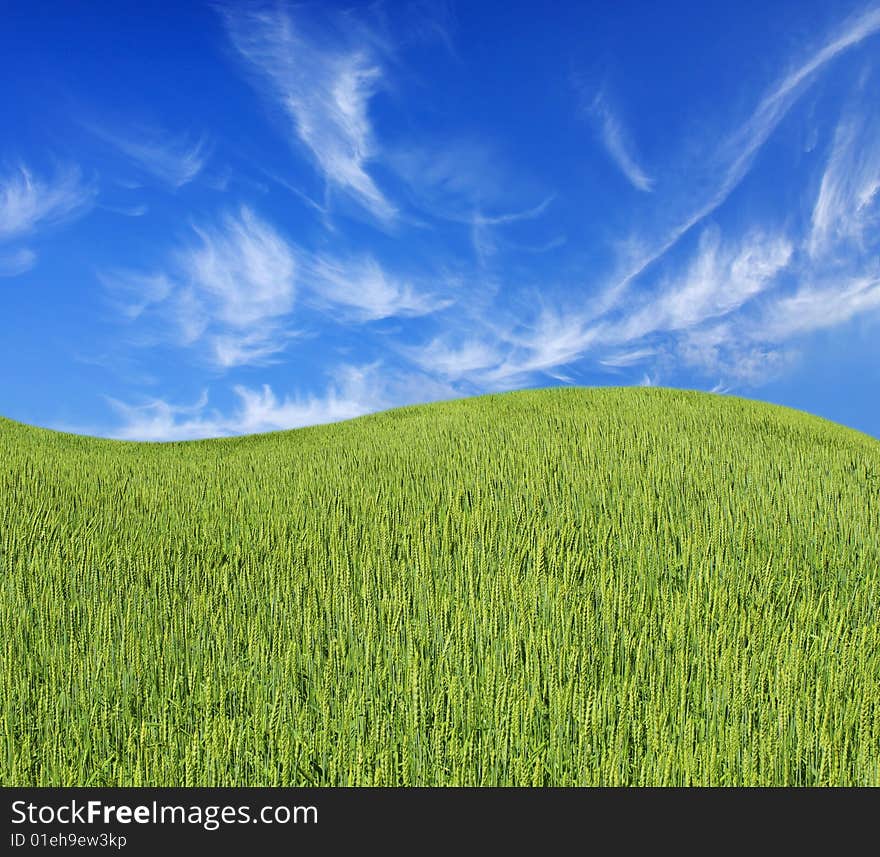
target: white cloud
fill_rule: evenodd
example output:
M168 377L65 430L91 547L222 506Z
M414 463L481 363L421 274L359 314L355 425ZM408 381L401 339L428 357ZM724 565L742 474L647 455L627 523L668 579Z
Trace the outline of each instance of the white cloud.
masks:
M501 354L497 346L477 339L470 339L455 343L450 342L447 338L437 337L425 345L418 347L409 347L400 349L401 353L411 361L430 374L452 380L461 380L494 366L498 365L501 360Z
M160 399L154 399L141 405L132 405L113 399L107 399L123 423L109 435L120 439L150 441L186 440L283 430L344 420L408 403L451 397L455 392L429 378L389 371L377 363L364 366L343 365L337 368L330 385L321 395L278 396L268 384L256 389L240 385L233 388L239 404L228 415L209 407L206 393L192 406L177 406Z
M181 265L200 300L206 305L212 318L233 328L247 328L290 312L294 302L296 264L293 250L275 229L245 206L237 216L226 216L219 229L195 228L201 242L187 249L180 256Z
M208 342L213 361L216 366L225 369L248 365L253 366L271 363L276 355L283 351L289 341L298 335L294 333L276 329L264 329L248 333L217 333L210 336Z
M286 241L271 225L245 206L236 216L226 216L217 225L193 227L198 238L172 255L167 271L150 272L110 271L97 275L125 317L165 323L165 340L170 326L177 345L200 348L205 359L218 368L267 364L299 334L290 328L290 318L299 291L306 293L309 303L331 313L341 323L363 323L387 318L424 316L450 306L452 301L387 272L370 256L342 258L309 254Z
M225 435L219 422L202 414L208 402L207 392L203 392L200 398L195 404L187 406L174 405L160 399L154 399L140 405L131 405L107 396L107 401L122 419L123 425L108 435L123 440L158 441L185 440Z
M391 150L386 157L389 165L407 185L417 206L437 217L462 222L467 220L469 212L484 205L509 205L511 180L499 154L486 142L467 139L445 139L429 145L409 145Z
M627 368L647 360L655 356L657 352L652 348L641 348L639 349L631 350L610 354L600 360L599 364L612 368Z
M126 316L133 320L147 313L173 327L177 344L185 346L200 346L207 360L219 368L262 364L285 348L293 334L284 324L295 303L297 266L294 248L268 223L244 206L236 215L228 215L213 227L193 227L198 239L174 254L170 262L170 270L148 273L121 271L98 274Z
M748 120L727 142L725 150L731 159L721 186L710 203L712 211L722 202L747 173L754 155L764 144L815 74L846 50L860 43L880 31L880 8L875 8L857 16L852 17L843 24L837 34L811 55L800 65L773 85Z
M80 171L74 166L58 172L50 181L36 177L26 166L21 166L16 170L0 179L0 240L21 238L39 227L53 224L82 215L89 209L95 195L95 188L83 183Z
M773 83L747 120L725 140L712 157L711 173L722 176L714 191L695 207L658 241L639 242L643 248L629 260L627 268L597 301L593 315L598 316L616 306L628 286L678 243L683 236L722 205L747 174L757 153L763 146L796 101L819 72L839 55L880 31L880 8L875 8L847 20L835 35L793 70Z
M830 261L817 266L815 259L806 254L796 255L783 266L786 255L783 244L777 240L775 253L755 256L757 273L763 272L754 282L762 298L749 313L737 312L740 307L732 307L729 313L706 313L703 319L713 323L682 327L677 337L676 352L684 363L707 373L720 374L726 378L751 384L760 383L790 367L797 356L796 342L817 331L841 325L880 310L880 271L876 262L863 264L857 259L849 259L846 267L842 267L834 253L837 244L830 244ZM776 270L781 271L786 265L795 289L772 288ZM658 317L670 318L655 310ZM654 313L648 312L640 317L649 317Z
M542 216L555 197L550 196L534 207L523 210L492 215L488 215L477 209L470 215L471 239L477 259L483 265L497 250L498 241L494 233L495 228L513 223L535 219Z
M285 112L299 141L304 145L329 185L341 189L382 221L391 221L397 210L385 197L367 171L367 165L378 154L367 106L382 80L381 67L365 42L352 49L341 39L320 40L308 37L291 15L279 7L257 11L245 11L236 6L228 6L224 15L229 36L234 46L269 85L271 97Z
M754 343L744 329L729 319L681 332L674 345L675 354L683 364L694 368L707 376L719 376L745 383L753 383L764 380L774 366L778 366L780 355L774 349Z
M174 286L170 279L163 273L149 274L125 270L98 272L97 277L111 296L118 310L129 319L135 319L141 316L148 307L166 300L172 293Z
M241 408L236 418L235 433L252 433L286 429L346 420L384 407L386 403L383 397L370 387L368 373L359 368L347 367L339 381L322 396L311 396L279 399L267 384L258 391L239 386L234 389L241 401Z
M149 210L148 206L144 205L122 206L114 206L105 204L100 206L102 209L121 216L134 218L144 216Z
M683 275L665 282L658 293L636 311L628 313L622 321L605 326L602 336L604 340L619 343L631 342L655 332L673 332L697 326L709 319L724 316L736 310L772 285L777 275L790 264L794 246L786 238L757 231L747 235L734 246L723 246L718 227L709 227L702 233L697 251Z
M180 281L186 284L173 298L170 308L184 344L202 343L207 346L207 358L218 367L226 369L241 365L260 365L285 348L293 333L285 329L282 320L294 307L297 268L294 250L274 228L245 207L237 215L225 217L217 228L195 228L199 241L176 255Z
M36 254L28 248L21 248L6 254L0 252L0 277L14 277L26 272L32 268L36 263Z
M655 346L643 342L653 334L675 337L715 319L732 315L769 288L792 261L793 244L782 236L754 230L738 242L722 243L718 228L705 229L696 254L679 277L664 280L657 292L635 309L626 308L617 319L594 322L589 315L561 307L542 306L532 321L484 322L484 339L475 339L455 349L440 337L418 350L406 352L409 359L427 370L433 363L441 376L463 378L476 384L493 388L514 386L539 373L568 381L562 370L597 349L632 347L600 358L600 365L615 368L628 368L659 354ZM697 353L691 348L689 360Z
M848 20L828 41L770 87L749 118L717 147L710 160L710 172L719 176L702 199L657 242L642 236L629 243L626 266L607 291L580 307L573 301L552 311L543 310L535 322L486 327L493 333L479 357L502 355L493 365L474 367L460 361L467 378L486 385L518 383L537 373L553 374L598 349L615 349L598 362L612 368L629 368L652 358L668 367L670 360L740 382L755 384L789 367L796 356L796 339L820 328L840 324L877 309L880 298L875 260L878 189L880 185L880 136L875 113L849 114L839 126L814 211L811 235L797 235L790 217L784 231L778 228L748 227L722 242L720 229L711 225L700 236L696 251L680 272L663 276L651 293L623 301L624 290L726 200L750 169L755 156L815 76L839 55L880 31L880 8ZM608 122L606 140L626 137L612 113L599 100L597 119ZM435 352L443 366L442 336L422 349L426 361ZM669 199L672 209L683 200Z
M131 161L149 174L175 189L189 183L202 171L210 155L210 147L207 138L203 136L195 140L186 135L176 137L156 130L138 129L137 135L116 133L106 129L90 126L90 130L116 148Z
M601 139L609 155L630 183L637 189L644 192L650 192L655 182L637 162L629 135L618 117L612 109L605 94L601 91L593 100L588 111L595 123Z
M538 301L539 308L530 307L525 311L532 314L531 319L505 312L497 318L477 316L452 320L453 327L420 346L399 347L398 352L410 362L426 372L449 382L465 382L478 390L509 389L528 380L532 375L541 374L563 380L570 380L559 369L580 359L598 340L598 331L588 326L580 316Z
M499 364L480 374L480 379L489 384L506 387L520 383L533 373L543 373L558 377L558 369L579 359L597 339L597 331L590 328L580 316L560 310L543 307L533 323L521 325L505 330L495 327L496 334L510 347L507 354Z
M814 258L829 250L830 246L848 242L861 244L867 229L875 230L880 220L877 203L880 199L880 123L876 116L853 113L840 121L835 132L832 148L812 215L812 229L809 241L809 253Z
M872 275L863 275L841 281L836 277L826 283L801 287L794 294L781 297L771 305L753 335L771 341L780 341L847 322L857 315L871 312L880 308L880 276L876 272Z
M505 164L501 153L486 143L463 139L453 139L430 145L409 146L391 151L387 158L388 164L406 184L413 204L432 217L464 225L469 229L471 244L478 262L484 264L503 246L533 252L542 252L559 246L566 240L557 235L540 246L512 245L498 236L501 228L520 222L534 220L542 216L557 196L551 193L537 204L524 204L523 186L530 184ZM535 193L532 189L528 194L534 198Z
M343 418L452 391L510 388L543 376L566 378L571 366L589 355L600 365L655 382L675 363L729 382L757 383L791 364L796 338L876 309L880 303L877 271L839 250L873 241L880 159L876 119L850 114L839 125L813 212L810 234L797 233L797 219L789 214L782 226L740 226L730 234L710 225L697 237L697 227L728 198L750 170L754 159L807 86L827 64L880 29L880 10L851 20L792 71L777 78L749 116L705 158L705 172L680 190L659 181L654 199L672 213L664 227L636 236L616 282L590 306L576 296L550 304L557 292L547 292L517 312L516 298L526 298L507 277L503 300L493 304L489 289L458 290L456 310L419 324L425 343L416 347L390 346L414 369L405 382L377 378L373 367L343 367L321 395L280 396L269 387L236 387L238 409L226 415L202 407L195 415L158 401L130 412L131 429L165 436L203 436L268 430ZM374 256L312 254L290 244L246 209L214 228L197 229L199 240L176 256L171 293L158 301L178 325L181 341L203 348L214 365L225 368L267 362L287 345L293 302L327 311L344 324L428 315L451 305L446 295L384 268ZM230 36L238 51L257 69L331 189L342 190L383 221L397 214L367 171L378 153L367 109L383 75L369 42L354 50L344 37L307 37L296 19L281 11L231 12L225 14ZM427 150L398 151L389 164L409 187L410 199L431 215L463 224L481 264L501 246L504 226L542 216L553 197L529 209L504 194L502 174L486 146L432 154ZM594 104L594 116L610 155L637 190L653 191L655 181L639 163L623 126L602 95ZM664 267L643 280L652 288L621 300L625 288L665 255ZM682 264L669 252L689 232L697 247ZM506 272L523 277L524 266Z
M412 283L401 280L389 274L370 256L349 260L318 256L309 264L308 279L310 288L317 296L320 303L343 312L348 320L363 322L393 317L423 316L448 306L453 302L417 289Z

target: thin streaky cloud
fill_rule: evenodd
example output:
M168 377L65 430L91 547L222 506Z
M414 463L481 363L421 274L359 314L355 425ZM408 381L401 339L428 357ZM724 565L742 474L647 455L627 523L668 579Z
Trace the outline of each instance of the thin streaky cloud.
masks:
M831 151L812 213L809 252L814 259L827 251L831 245L851 241L861 245L866 233L880 223L875 204L880 190L880 122L875 118L854 111L839 121L835 132Z
M749 170L755 153L760 149L816 74L842 53L880 31L880 6L851 18L842 26L840 32L793 71L772 86L749 119L727 142L726 151L736 153L727 169L724 182L710 202L711 208L703 217L723 202Z
M496 215L489 215L478 212L474 214L472 221L480 225L501 225L528 220L537 218L544 214L556 197L555 193L546 198L540 203L530 208L524 210L504 213Z
M140 405L132 405L113 399L108 400L123 424L110 434L117 439L159 442L202 439L215 437L259 433L334 422L359 416L374 409L373 403L358 396L358 390L332 388L324 396L290 397L279 398L268 384L256 389L238 384L233 388L239 404L232 412L225 414L207 407L207 395L194 406L178 406L161 399L152 400Z
M523 329L501 331L501 339L508 344L509 349L505 358L497 365L476 376L486 384L504 388L520 383L534 373L552 374L556 370L581 358L598 337L598 331L588 327L582 317L556 309L543 307L534 322Z
M208 344L212 361L218 368L227 369L240 366L267 366L278 361L278 355L286 349L290 341L299 337L299 332L286 330L276 325L268 325L262 329L251 332L242 332L236 331L215 333L208 337Z
M656 349L639 349L611 354L599 360L600 365L612 368L627 368L650 359L656 355Z
M142 170L174 189L182 187L195 179L204 168L209 159L212 147L205 135L194 140L186 135L176 137L160 131L139 129L137 133L122 133L95 126L88 126L92 132L111 145Z
M491 344L483 339L474 338L456 342L447 336L439 336L424 345L415 347L402 347L398 350L408 360L430 374L436 375L448 380L457 381L469 378L480 372L498 365L503 358L497 344Z
M296 261L292 247L269 223L261 219L249 208L243 207L237 215L227 215L218 227L194 227L199 240L180 254L180 264L194 288L217 320L232 327L245 328L288 313L292 309L295 296Z
M652 192L654 181L637 161L630 136L619 117L612 109L604 92L600 92L593 100L588 111L596 127L601 140L609 156L633 187L642 192Z
M143 204L130 206L118 206L102 204L97 207L103 210L126 217L134 218L143 216L147 214L149 210L148 206Z
M105 289L115 307L122 315L131 320L139 318L148 307L160 303L168 298L175 286L165 273L149 274L125 270L98 271L96 277Z
M842 284L837 278L825 283L805 286L792 295L782 297L771 306L753 333L756 338L778 342L844 323L858 315L880 310L880 276L876 274L848 278Z
M205 361L222 370L244 365L264 365L284 349L297 334L286 323L296 299L298 264L294 247L270 224L245 206L235 214L228 214L213 225L193 225L196 238L170 255L166 269L152 272L110 271L97 275L127 319L137 319L149 312L151 321L161 321L164 337L180 346L200 349Z
M291 311L295 302L297 263L293 249L275 228L244 206L237 215L227 215L217 227L194 227L199 240L177 254L177 264L187 287L173 306L179 330L190 343L202 342L208 347L208 359L217 366L226 369L240 365L261 365L285 348L292 335L282 322Z
M720 229L715 227L703 230L697 250L684 273L665 282L656 295L651 297L639 308L628 312L621 321L604 325L601 336L603 341L620 344L636 341L652 333L672 333L697 326L709 320L730 314L772 286L776 278L790 264L794 250L793 244L783 236L758 232L747 235L733 247L722 244Z
M471 241L475 255L479 262L483 265L498 249L498 240L493 233L496 228L514 223L536 219L542 216L555 198L555 194L548 197L536 206L524 210L492 215L487 215L478 210L473 213L468 221L471 229Z
M109 436L121 439L147 441L171 441L259 433L337 422L403 404L454 397L454 390L423 375L390 371L379 363L364 365L341 365L332 370L330 383L322 393L279 396L268 383L256 388L240 384L232 387L238 404L231 412L224 413L215 408L209 408L207 391L192 405L179 406L162 399L153 399L134 405L108 397L108 401L122 422Z
M0 277L14 277L25 273L34 267L36 263L37 257L35 253L28 248L20 248L10 253L0 253Z
M842 27L840 32L793 71L772 85L748 120L733 133L715 155L723 177L716 191L677 226L656 246L637 259L633 266L596 302L592 315L599 316L615 305L630 284L678 243L681 238L720 206L747 174L755 156L815 75L839 55L880 31L880 8L874 8L859 16L849 19Z
M5 176L0 176L0 241L23 237L38 228L75 218L84 214L90 209L97 191L92 185L84 183L80 170L76 167L69 167L60 171L51 179L43 179L33 174L30 169L23 165Z
M231 5L223 10L229 39L241 56L256 70L270 100L283 110L299 143L305 147L329 186L340 189L380 220L392 221L398 212L385 196L367 171L368 165L378 154L368 110L369 103L382 81L382 69L367 41L352 49L341 39L320 40L308 37L291 14L280 6L248 12Z
M282 177L262 166L258 166L258 169L269 179L282 187L296 196L306 205L317 213L325 224L330 228L329 219L329 210L324 206L316 201L302 190Z
M342 314L345 321L367 322L394 317L412 317L428 315L451 305L452 300L437 295L389 273L371 256L346 260L319 255L311 258L304 276L319 305Z
M710 321L735 314L753 299L770 289L792 261L795 246L783 235L755 230L736 242L723 242L716 226L705 231L695 254L681 273L662 282L658 291L614 320L595 322L588 316L563 307L539 306L531 323L524 323L521 318L484 323L483 339L474 339L456 349L440 338L405 356L428 371L432 361L440 368L439 374L494 388L508 388L539 374L570 380L559 371L599 349L619 349L598 360L598 364L611 368L627 368L656 356L656 349L648 338L655 335L682 336Z

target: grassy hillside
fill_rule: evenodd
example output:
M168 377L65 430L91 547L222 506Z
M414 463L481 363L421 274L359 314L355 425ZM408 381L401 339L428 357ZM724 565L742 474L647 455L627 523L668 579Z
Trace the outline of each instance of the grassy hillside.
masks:
M510 394L397 410L332 426L221 441L152 445L86 439L0 422L0 785L582 784L880 784L880 442L795 411L729 398L664 389L568 389Z

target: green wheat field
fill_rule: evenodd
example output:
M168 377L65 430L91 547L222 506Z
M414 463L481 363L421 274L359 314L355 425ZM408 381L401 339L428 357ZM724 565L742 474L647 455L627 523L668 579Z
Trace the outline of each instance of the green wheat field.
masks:
M82 438L0 421L0 730L0 784L6 786L551 785L880 785L880 441L799 412L730 397L660 389L566 388L505 394L399 409L329 426L232 439L168 444L138 444Z

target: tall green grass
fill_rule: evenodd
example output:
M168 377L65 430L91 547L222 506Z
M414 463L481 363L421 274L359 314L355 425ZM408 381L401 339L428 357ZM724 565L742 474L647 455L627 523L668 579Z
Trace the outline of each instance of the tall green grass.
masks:
M804 414L738 399L662 389L568 389L511 394L402 409L331 426L229 440L157 445L91 440L0 422L0 782L4 785L880 785L880 442Z

